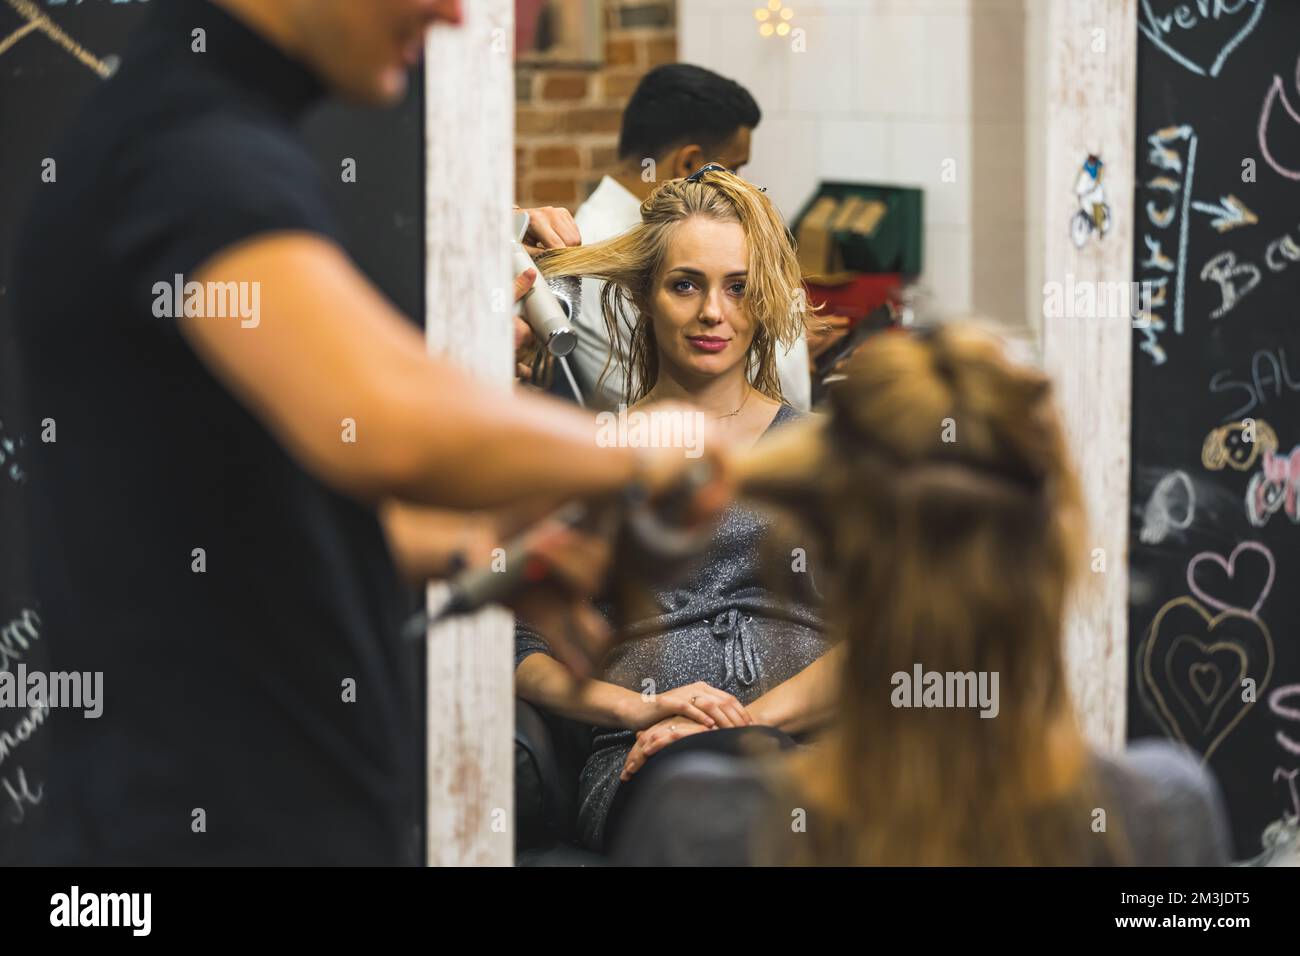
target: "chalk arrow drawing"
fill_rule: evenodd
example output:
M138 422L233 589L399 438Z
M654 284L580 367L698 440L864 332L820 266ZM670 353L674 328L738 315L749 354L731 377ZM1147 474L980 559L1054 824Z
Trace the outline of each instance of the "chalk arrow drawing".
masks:
M1196 201L1191 202L1192 209L1212 216L1211 226L1221 234L1236 228L1253 225L1258 222L1258 218L1243 202L1233 195L1222 196L1219 205Z

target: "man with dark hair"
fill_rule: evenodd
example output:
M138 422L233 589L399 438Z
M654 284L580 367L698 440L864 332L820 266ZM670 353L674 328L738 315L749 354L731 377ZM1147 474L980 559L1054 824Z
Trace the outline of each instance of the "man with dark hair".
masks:
M622 233L640 221L640 205L662 181L689 176L708 162L717 162L736 173L749 162L751 133L761 119L761 110L751 94L737 82L701 67L688 64L671 64L652 69L642 79L625 109L619 145L621 168L613 175L604 177L574 217L585 243L595 243ZM613 363L606 377L600 381L612 348L600 304L601 281L583 280L581 311L574 319L579 341L570 361L589 405L613 409L623 400L625 372ZM787 351L778 350L777 362L783 393L790 404L807 411L810 399L807 341L802 337ZM624 315L619 331L625 353L632 328L632 318Z
M720 162L736 173L749 160L750 135L761 119L761 110L749 92L741 85L704 68L688 64L672 64L653 69L643 77L625 109L619 145L619 159L631 162L638 180L646 159L652 159L659 168L658 180L688 176L706 162Z

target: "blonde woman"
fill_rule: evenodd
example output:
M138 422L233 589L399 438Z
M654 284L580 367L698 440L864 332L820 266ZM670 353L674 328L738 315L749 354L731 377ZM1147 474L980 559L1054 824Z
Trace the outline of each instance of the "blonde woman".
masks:
M593 751L580 778L579 832L588 848L607 846L629 797L669 754L702 747L732 753L793 746L793 734L809 729L825 717L824 665L815 665L827 649L808 572L798 564L775 583L790 596L774 593L759 572L759 552L769 528L756 513L733 507L725 513L705 565L677 587L654 591L652 611L623 627L628 640L608 656L597 680L576 685L525 624L517 631L517 694L553 711L594 724ZM802 291L791 240L773 206L759 190L722 168L710 164L691 177L664 183L641 205L641 223L619 237L590 246L557 251L539 263L547 275L585 275L606 281L602 310L611 326L620 314L636 316L628 354L614 357L628 369L625 400L634 409L663 399L689 403L737 447L751 446L772 429L801 415L782 402L775 361L777 344L788 344L803 326Z
M823 747L792 757L764 775L702 759L659 781L631 812L624 859L640 863L788 862L877 865L1216 864L1226 862L1229 841L1217 786L1195 755L1164 742L1141 744L1116 757L1092 749L1079 731L1066 682L1062 624L1068 595L1088 553L1081 494L1046 375L1009 359L997 338L970 327L950 326L920 335L886 334L863 346L831 395L828 421L790 430L750 455L740 474L748 493L798 513L825 549L825 572L820 578L829 632L844 653L835 719ZM918 668L925 674L975 676L965 700L924 694L913 684ZM718 801L731 808L731 824L725 833L696 822L702 801ZM792 814L801 812L806 826L792 834ZM756 798L765 786L776 795L770 802Z

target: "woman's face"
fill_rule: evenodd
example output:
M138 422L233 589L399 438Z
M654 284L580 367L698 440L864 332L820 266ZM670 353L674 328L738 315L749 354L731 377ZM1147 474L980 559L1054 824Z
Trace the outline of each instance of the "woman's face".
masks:
M659 281L653 291L650 307L661 372L671 369L684 378L712 378L739 368L744 370L755 327L742 306L749 263L744 231L739 223L717 221L696 217L681 222L671 235Z

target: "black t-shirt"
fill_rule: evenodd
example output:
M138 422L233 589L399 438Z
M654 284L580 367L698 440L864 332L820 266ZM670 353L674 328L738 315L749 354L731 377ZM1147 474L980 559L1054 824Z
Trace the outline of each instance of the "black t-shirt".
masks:
M305 471L198 359L171 318L155 316L155 284L189 278L218 251L255 236L290 229L344 241L323 197L321 174L294 131L295 122L322 91L312 75L229 15L201 0L170 0L153 11L116 75L96 92L55 154L58 182L43 185L18 247L15 312L29 413L36 423L52 419L56 441L31 443L32 563L54 671L103 672L102 717L56 709L50 719L52 763L42 799L47 809L43 847L48 861L110 863L414 863L418 775L410 651L398 639L404 594L374 510L335 493ZM206 51L192 49L201 28Z

